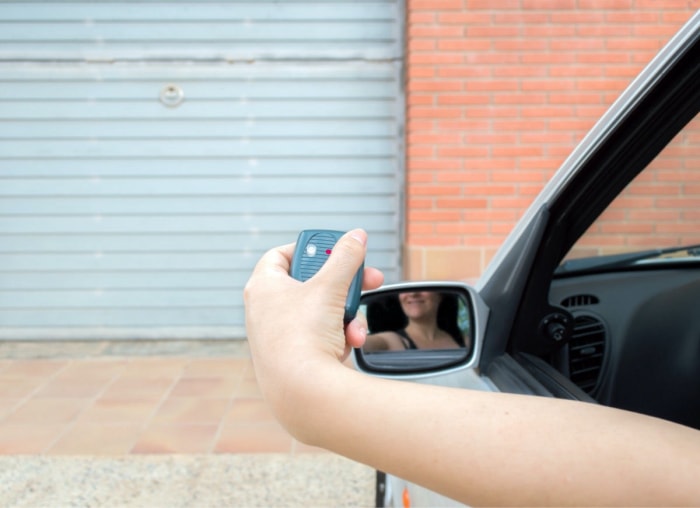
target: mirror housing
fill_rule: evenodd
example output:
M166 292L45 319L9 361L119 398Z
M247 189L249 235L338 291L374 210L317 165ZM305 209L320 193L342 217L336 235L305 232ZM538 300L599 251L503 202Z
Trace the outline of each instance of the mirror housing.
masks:
M464 284L453 282L408 282L384 286L381 288L363 293L360 300L360 311L365 314L368 324L368 336L364 346L353 351L356 367L361 371L371 374L409 376L443 372L475 365L481 345L481 323L485 314L478 295L472 288Z

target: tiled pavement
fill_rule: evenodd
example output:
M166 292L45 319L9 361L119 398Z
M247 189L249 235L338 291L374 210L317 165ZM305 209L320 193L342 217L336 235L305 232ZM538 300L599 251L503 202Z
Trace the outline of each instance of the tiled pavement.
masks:
M372 506L374 501L374 470L317 448L308 447L292 439L274 420L259 393L245 341L155 341L87 342L0 342L0 507L66 507L81 506L157 508L317 506Z
M278 453L291 454L326 453L295 441L275 421L260 395L245 342L194 341L188 342L124 342L118 343L0 343L0 454L91 455L247 453Z

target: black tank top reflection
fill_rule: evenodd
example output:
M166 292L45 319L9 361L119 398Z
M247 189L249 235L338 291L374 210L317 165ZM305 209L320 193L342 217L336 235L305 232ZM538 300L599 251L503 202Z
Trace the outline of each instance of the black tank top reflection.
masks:
M412 340L404 328L400 330L396 330L396 333L400 335L405 348L408 349L418 349L416 345L413 340Z

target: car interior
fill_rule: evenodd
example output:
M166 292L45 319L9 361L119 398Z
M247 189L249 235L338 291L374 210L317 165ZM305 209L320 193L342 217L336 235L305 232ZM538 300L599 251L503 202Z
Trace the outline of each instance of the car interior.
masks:
M589 401L655 416L700 429L700 246L700 203L697 198L700 163L698 152L699 119L695 118L617 197L574 245L553 275L548 288L549 305L571 319L571 323L556 323L569 338L547 351L512 351L519 364L556 396ZM601 244L605 231L614 231L625 242L604 248L592 246ZM637 222L625 231L625 221L631 217L646 218ZM640 208L640 196L655 209Z

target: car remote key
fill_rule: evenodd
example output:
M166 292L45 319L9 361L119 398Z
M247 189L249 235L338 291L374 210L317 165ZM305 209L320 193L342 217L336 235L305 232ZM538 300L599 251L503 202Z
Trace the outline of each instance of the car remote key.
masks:
M303 282L311 278L323 265L331 253L333 248L344 232L332 230L304 230L299 235L294 252L290 269L290 275L294 278ZM345 324L349 323L355 316L359 305L364 267L364 262L354 277L346 300L344 319Z

